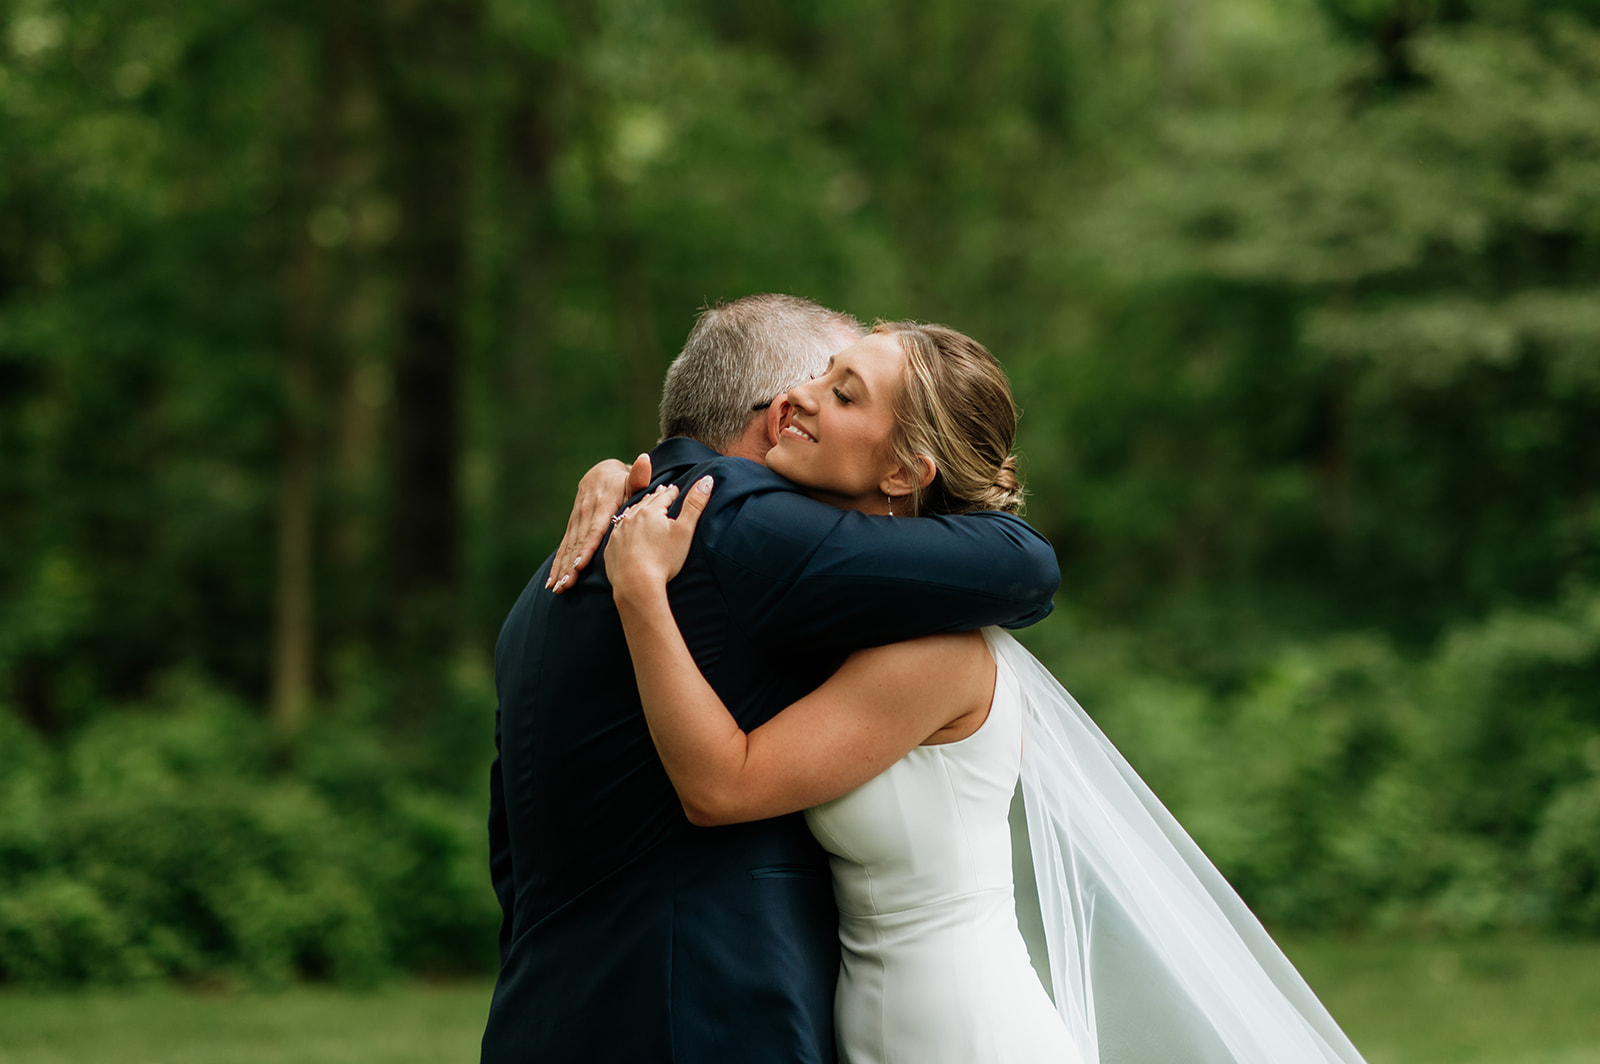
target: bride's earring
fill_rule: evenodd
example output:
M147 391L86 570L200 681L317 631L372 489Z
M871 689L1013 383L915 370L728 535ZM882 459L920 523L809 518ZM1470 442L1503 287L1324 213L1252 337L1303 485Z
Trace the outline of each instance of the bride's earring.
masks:
M892 497L885 493L886 500L889 510L888 516L892 518L895 516L893 512L892 503L893 501Z

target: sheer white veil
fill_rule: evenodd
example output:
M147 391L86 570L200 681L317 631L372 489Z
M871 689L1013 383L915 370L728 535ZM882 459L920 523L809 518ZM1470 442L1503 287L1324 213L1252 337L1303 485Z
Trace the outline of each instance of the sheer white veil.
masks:
M1055 1000L1085 1064L1362 1064L1361 1056L1236 893L1063 686L1007 632L984 630L997 663L1016 677L1025 707L1021 785Z

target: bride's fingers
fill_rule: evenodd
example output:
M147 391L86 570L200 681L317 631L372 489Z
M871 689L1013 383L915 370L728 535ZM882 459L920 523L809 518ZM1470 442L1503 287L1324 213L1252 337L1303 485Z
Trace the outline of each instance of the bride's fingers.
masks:
M667 510L680 493L678 486L663 484L623 510L613 521L612 542L632 542L632 538L623 531L624 527L634 523L630 519L641 514L649 524L658 516L661 520L670 521ZM639 533L648 535L645 529L641 528Z
M664 514L679 492L675 485L662 485L635 505L642 509L647 509Z

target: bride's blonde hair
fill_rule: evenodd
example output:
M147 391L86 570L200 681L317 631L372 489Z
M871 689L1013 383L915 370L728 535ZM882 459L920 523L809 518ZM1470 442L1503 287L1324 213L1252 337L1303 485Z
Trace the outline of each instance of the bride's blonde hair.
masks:
M1025 495L1013 453L1018 415L1008 380L998 361L981 343L944 326L902 322L878 322L872 332L894 335L906 358L905 376L894 401L896 427L887 443L894 461L914 474L923 469L923 455L933 460L937 474L926 487L914 487L910 500L910 514L959 514L985 510L1019 513Z

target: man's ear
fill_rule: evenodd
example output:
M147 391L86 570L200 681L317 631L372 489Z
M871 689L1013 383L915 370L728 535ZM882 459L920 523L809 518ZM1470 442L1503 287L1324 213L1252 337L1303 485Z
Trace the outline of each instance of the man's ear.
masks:
M781 394L761 411L752 413L739 436L722 451L725 455L746 458L764 465L767 453L777 444L778 432L789 407L785 397Z
M913 470L905 467L898 467L881 481L880 490L892 499L910 495L914 489L926 489L937 475L937 467L935 461L928 455L916 455L917 468Z
M765 421L766 436L769 448L777 445L781 428L791 406L785 393L781 393L767 406Z

